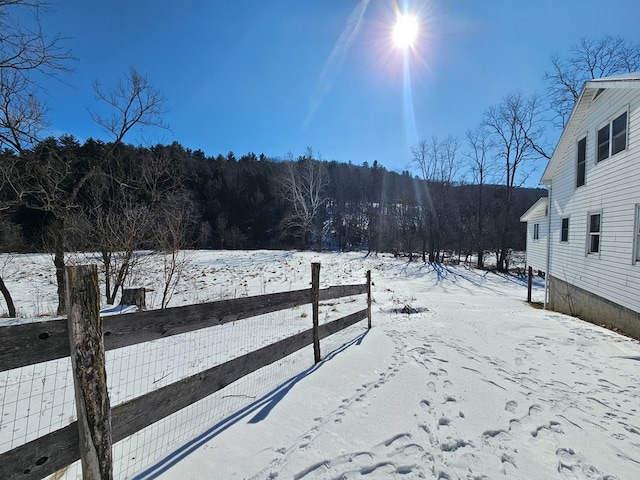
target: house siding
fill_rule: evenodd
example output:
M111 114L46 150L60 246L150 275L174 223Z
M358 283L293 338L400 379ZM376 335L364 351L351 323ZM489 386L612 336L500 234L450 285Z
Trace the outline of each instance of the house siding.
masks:
M602 315L614 304L620 305L623 311L640 313L640 265L633 261L635 205L640 203L640 89L607 89L592 102L581 124L577 126L574 147L567 149L552 180L551 222L550 275L556 279L556 285L569 283L582 293L580 297L584 302L587 294L607 300L607 308L602 309L592 308L581 316ZM625 111L628 111L627 149L596 164L596 130ZM589 213L601 213L600 250L598 254L587 254L588 226ZM576 189L576 173L577 141L587 135L586 154L586 184ZM561 219L569 217L569 242L560 242ZM550 285L550 304L553 309L554 291ZM555 304L560 304L557 288ZM588 318L597 323L597 318ZM632 321L639 321L636 316Z
M529 218L527 221L526 254L526 264L539 272L546 272L546 265L547 237L548 227L548 217L542 213ZM534 240L534 225L539 224L539 238Z

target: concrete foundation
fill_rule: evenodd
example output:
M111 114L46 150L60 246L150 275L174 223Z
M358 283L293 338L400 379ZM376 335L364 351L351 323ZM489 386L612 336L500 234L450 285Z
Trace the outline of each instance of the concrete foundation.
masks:
M629 309L550 275L549 280L549 299L548 306L552 310L578 317L589 322L609 328L617 329L635 338L640 339L640 313Z

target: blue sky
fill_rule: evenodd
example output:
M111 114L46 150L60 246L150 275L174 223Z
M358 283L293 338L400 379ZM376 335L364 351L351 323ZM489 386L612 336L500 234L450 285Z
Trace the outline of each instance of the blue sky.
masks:
M485 111L511 92L545 93L544 72L549 69L549 57L553 52L563 55L584 36L598 38L611 33L639 43L640 3L635 0L423 0L419 1L363 0L107 0L100 2L82 0L57 0L43 18L46 33L60 32L77 61L71 74L45 83L52 135L71 134L82 140L91 137L108 140L108 136L89 118L88 109L98 109L92 88L94 79L111 86L132 65L168 98L166 121L172 130L132 132L124 141L136 144L179 142L190 149L200 149L210 156L233 151L237 157L249 152L275 157L298 156L309 146L324 159L360 164L377 160L388 169L402 171L410 162L410 147L419 140L454 135L463 139L465 130L477 127ZM421 35L409 63L410 83L403 68L403 54L389 40L398 5L420 15ZM540 174L533 175L536 184Z

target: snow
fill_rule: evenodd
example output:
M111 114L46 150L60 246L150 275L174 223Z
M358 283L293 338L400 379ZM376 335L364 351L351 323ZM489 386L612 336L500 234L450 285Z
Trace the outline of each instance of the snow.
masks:
M172 299L172 305L249 295L308 287L311 261L322 262L322 286L362 282L367 269L373 270L373 329L367 331L362 324L345 331L317 367L301 361L297 373L271 391L161 459L133 478L190 479L370 479L407 478L640 479L640 342L571 317L527 306L525 279L476 270L465 266L436 266L380 255L262 251L258 252L192 252L191 274ZM49 302L56 289L31 283L23 291L17 282L9 283L20 311ZM23 297L27 289L38 289L45 302L34 302ZM533 300L542 300L543 285L536 281Z

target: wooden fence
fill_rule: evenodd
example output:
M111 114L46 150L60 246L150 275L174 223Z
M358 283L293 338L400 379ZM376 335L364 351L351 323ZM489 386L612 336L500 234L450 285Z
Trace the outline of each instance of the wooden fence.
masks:
M150 311L100 318L98 308L99 296L96 266L69 267L67 271L68 321L49 321L10 326L0 328L0 372L71 356L74 375L78 421L22 445L0 455L0 472L5 480L24 480L41 479L81 459L84 479L112 478L111 446L142 429L218 391L246 375L275 362L313 343L315 362L321 361L320 340L365 319L371 329L371 271L367 272L367 283L319 288L320 263L313 263L312 268L312 287L307 289ZM223 324L295 307L312 303L313 326L309 329L123 403L111 408L104 380L104 351L111 350ZM367 308L319 326L319 302L349 296L367 294Z

